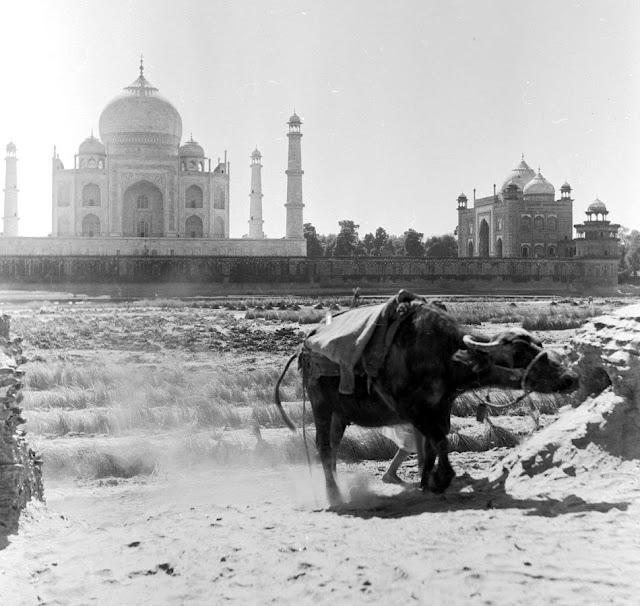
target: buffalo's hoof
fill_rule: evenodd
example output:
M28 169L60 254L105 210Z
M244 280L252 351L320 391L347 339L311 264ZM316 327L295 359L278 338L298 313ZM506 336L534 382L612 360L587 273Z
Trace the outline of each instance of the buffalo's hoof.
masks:
M429 479L429 488L433 493L438 494L444 493L451 483L452 479L455 477L455 473L452 469L444 470L438 469Z

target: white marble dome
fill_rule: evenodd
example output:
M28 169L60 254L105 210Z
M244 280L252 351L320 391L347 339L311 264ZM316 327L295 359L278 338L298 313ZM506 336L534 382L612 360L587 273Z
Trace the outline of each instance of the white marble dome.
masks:
M189 141L188 141L179 148L179 155L182 157L195 157L200 158L204 157L204 150L200 144L193 140L192 136Z
M86 139L80 144L79 149L79 154L86 155L105 155L105 146L96 138L92 135Z
M123 93L111 101L101 113L99 121L100 138L107 143L125 144L129 142L169 145L179 146L182 133L182 121L178 112L171 103L156 93L158 89L152 86L145 78L141 68L139 77L129 86L125 88Z

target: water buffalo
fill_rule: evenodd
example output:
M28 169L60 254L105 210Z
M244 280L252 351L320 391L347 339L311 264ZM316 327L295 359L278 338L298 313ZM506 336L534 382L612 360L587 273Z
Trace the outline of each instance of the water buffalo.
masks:
M438 492L446 490L455 475L448 458L448 439L452 401L461 393L472 388L493 386L543 392L568 391L577 388L578 376L566 368L557 353L544 349L537 338L523 329L510 329L489 340L465 334L456 321L448 312L433 304L419 303L400 321L386 350L384 360L375 377L356 371L354 394L350 395L339 394L339 377L337 372L318 371L318 367L329 368L327 361L304 347L297 356L307 394L311 403L316 429L316 443L324 471L329 502L335 504L341 501L335 478L336 451L347 425L352 423L367 427L375 427L410 422L425 436L424 464L421 481L422 488ZM276 402L288 427L296 429L280 405L279 386L293 356L276 384Z

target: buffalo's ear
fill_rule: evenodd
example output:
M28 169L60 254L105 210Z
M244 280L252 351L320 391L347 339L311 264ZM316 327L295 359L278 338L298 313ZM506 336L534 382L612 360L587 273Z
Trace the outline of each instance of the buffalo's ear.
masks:
M466 350L468 349L459 349L452 355L451 359L454 364L457 364L474 373L479 374L486 370L489 366L489 359L487 355L481 352Z

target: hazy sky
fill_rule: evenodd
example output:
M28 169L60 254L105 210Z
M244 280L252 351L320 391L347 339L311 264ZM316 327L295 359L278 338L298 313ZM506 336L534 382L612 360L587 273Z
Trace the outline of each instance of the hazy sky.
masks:
M451 232L457 224L456 199L459 193L488 195L520 159L520 154L558 188L566 178L574 188L574 221L581 221L586 207L597 195L609 206L611 220L640 229L640 2L484 1L289 1L141 0L77 1L2 3L0 19L0 42L4 79L0 107L0 143L13 139L18 147L20 235L47 235L51 229L51 153L55 143L65 166L70 166L79 143L95 129L104 105L137 77L140 52L145 55L145 75L182 114L184 141L191 133L213 160L228 150L231 167L231 236L237 238L248 231L250 168L249 156L256 143L263 154L264 228L269 237L282 237L285 227L287 120L294 108L303 120L304 217L322 233L336 232L338 219L350 218L360 225L361 236L381 225L394 234L412 227L428 235Z

